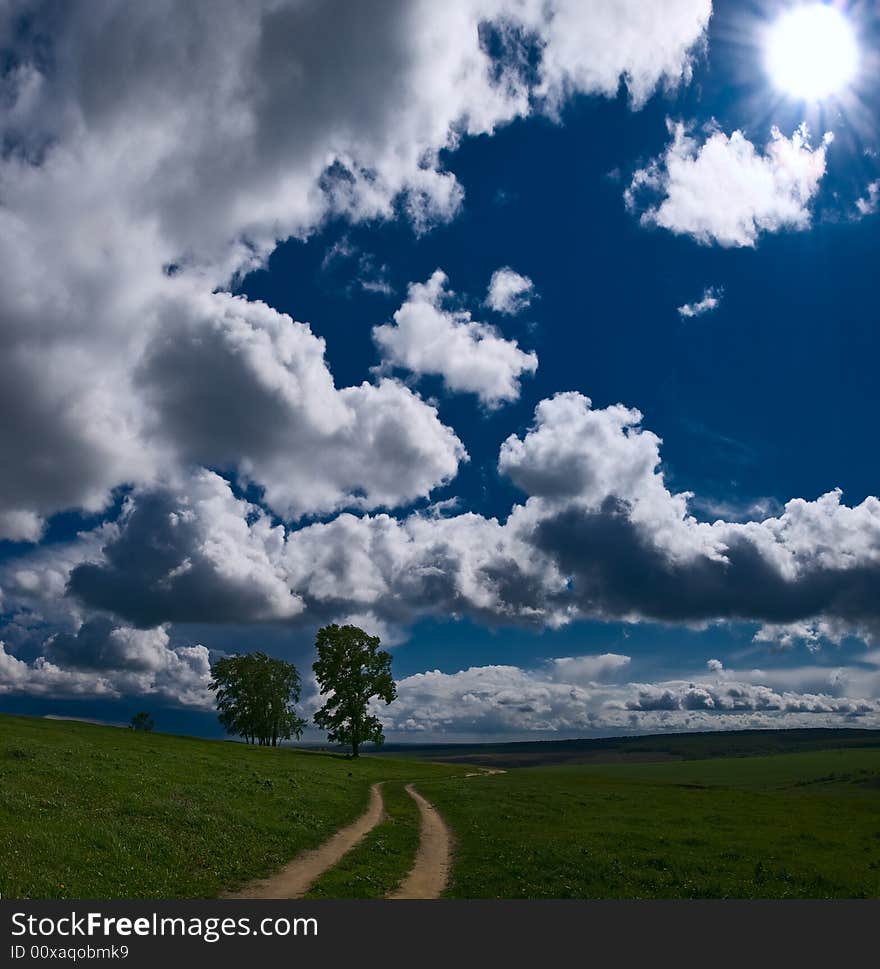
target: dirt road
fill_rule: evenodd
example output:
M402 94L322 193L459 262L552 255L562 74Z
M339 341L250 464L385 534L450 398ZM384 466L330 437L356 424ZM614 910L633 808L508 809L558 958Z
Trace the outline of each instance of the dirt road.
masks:
M451 855L452 839L448 828L439 812L409 783L405 788L418 805L421 815L421 825L420 842L413 867L398 889L387 897L394 899L438 899L447 885L451 866Z
M231 898L286 899L302 897L320 876L339 862L341 858L380 822L385 815L380 782L371 785L369 805L366 812L352 824L339 830L331 838L318 848L301 853L272 876L249 883L237 892L225 896Z

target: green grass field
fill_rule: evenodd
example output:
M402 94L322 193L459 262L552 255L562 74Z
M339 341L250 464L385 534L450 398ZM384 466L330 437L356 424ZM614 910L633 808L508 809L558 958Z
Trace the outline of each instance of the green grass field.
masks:
M138 734L118 728L0 715L0 895L5 898L211 897L272 871L305 848L316 846L365 810L370 783L381 779L443 777L460 771L454 767L364 758L354 761L339 756L155 734Z
M880 750L828 750L771 756L651 764L526 768L500 775L427 784L422 787L456 832L457 850L450 895L460 897L595 898L827 898L880 896Z
M0 892L4 898L212 897L274 870L302 850L317 845L365 810L370 783L383 780L387 818L311 888L310 897L381 897L396 886L410 869L418 843L419 815L402 786L412 780L444 815L455 839L450 897L771 898L880 897L880 748L856 746L744 757L742 742L731 745L739 757L519 768L493 776L464 777L467 767L386 757L365 757L357 761L334 755L131 732L115 728L0 715Z

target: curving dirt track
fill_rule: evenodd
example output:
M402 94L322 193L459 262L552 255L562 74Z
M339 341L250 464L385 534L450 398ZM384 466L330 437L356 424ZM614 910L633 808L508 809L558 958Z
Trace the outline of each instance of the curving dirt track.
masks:
M420 841L413 868L398 888L387 897L394 899L438 899L446 887L451 867L452 840L448 827L435 807L416 790L411 783L405 788L418 805L421 815L421 828Z
M272 876L251 882L238 891L224 896L228 898L289 899L302 897L317 879L340 861L342 857L367 835L385 816L380 782L372 785L370 789L370 801L366 812L352 824L340 830L318 848L301 853Z

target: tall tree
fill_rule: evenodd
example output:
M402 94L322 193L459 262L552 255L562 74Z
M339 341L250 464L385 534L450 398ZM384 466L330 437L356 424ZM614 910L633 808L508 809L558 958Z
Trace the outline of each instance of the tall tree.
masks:
M328 697L314 718L316 725L326 730L331 741L351 746L353 756L357 757L362 743L371 741L380 744L384 741L382 725L378 718L368 712L369 701L375 697L390 703L397 697L396 687L391 672L391 654L379 649L380 637L371 636L356 626L332 624L319 629L316 640L318 658L312 666L322 694Z
M305 721L297 715L294 706L299 701L301 686L300 676L295 666L283 660L270 657L261 651L224 657L212 664L209 688L215 692L219 719L227 733L243 737L249 743L277 746L279 740L301 736Z

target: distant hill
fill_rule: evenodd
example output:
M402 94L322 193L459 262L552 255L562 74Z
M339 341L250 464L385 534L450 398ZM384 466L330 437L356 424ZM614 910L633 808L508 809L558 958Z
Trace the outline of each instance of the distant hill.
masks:
M548 765L706 759L710 758L756 756L817 750L847 748L880 748L880 730L866 730L854 728L808 728L800 729L724 731L549 741L531 741L488 744L429 744L425 745L387 744L375 753L383 755L489 766L520 767Z

